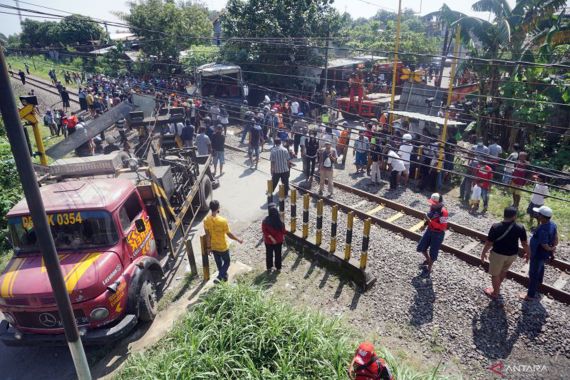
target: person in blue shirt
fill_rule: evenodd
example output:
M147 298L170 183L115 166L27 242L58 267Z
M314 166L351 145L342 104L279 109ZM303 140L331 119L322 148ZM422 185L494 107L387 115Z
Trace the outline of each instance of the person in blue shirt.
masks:
M536 298L538 288L543 282L545 267L545 261L553 259L558 243L558 238L557 227L555 223L551 221L553 213L549 207L545 206L532 209L538 215L539 225L530 240L530 248L531 252L529 270L529 282L528 291L520 295L523 300L532 300Z

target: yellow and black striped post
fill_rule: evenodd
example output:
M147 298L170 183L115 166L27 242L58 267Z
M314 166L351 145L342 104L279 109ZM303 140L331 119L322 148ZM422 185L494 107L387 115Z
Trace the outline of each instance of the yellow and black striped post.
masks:
M272 180L267 180L267 204L273 203L273 184Z
M331 225L331 236L329 252L332 254L336 251L337 239L337 227L338 211L338 207L339 206L336 205L332 206Z
M421 164L423 161L422 155L423 153L423 146L420 146L418 149L417 162ZM414 178L415 179L417 180L419 176L421 167L421 165L417 165L415 169Z
M352 245L351 247L352 241L352 233L354 217L354 212L350 211L347 216L347 225L346 238L344 250L344 260L347 261L350 259L351 255Z
M323 214L323 209L324 201L320 198L317 203L317 209L316 230L316 246L320 246L322 242L322 236Z
M309 212L310 195L308 194L304 194L303 199L303 228L302 235L303 239L307 239L308 235Z
M200 236L200 241L201 245L202 255L203 273L204 281L209 281L210 277L209 263L206 237L207 236L204 235Z
M285 222L285 187L282 183L279 188L279 210L280 216L282 221Z
M291 189L290 203L291 209L290 230L291 234L296 232L296 221L297 223L296 211L297 193L296 189Z
M369 218L364 221L364 226L362 244L362 250L360 260L360 269L364 271L367 265L367 260L369 245L369 237L371 225L371 219Z

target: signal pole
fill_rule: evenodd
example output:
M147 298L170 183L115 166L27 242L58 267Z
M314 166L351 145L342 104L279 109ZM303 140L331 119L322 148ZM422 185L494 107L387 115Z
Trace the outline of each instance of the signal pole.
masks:
M34 228L62 321L66 338L79 380L91 380L90 370L78 331L70 300L68 295L55 245L48 222L46 213L26 143L23 129L13 93L7 68L7 64L2 49L0 49L0 109L5 125L7 135L25 196L32 218Z
M391 111L389 120L390 126L390 132L392 132L393 127L392 127L394 116L393 112L395 107L395 97L397 77L398 55L399 48L400 42L401 14L401 10L402 0L399 0L397 20L397 24L395 44L394 59L393 75L392 80L392 88L390 108Z

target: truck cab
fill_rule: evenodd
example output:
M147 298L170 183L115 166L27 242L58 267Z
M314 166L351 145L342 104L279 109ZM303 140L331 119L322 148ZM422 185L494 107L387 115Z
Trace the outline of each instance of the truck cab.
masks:
M184 156L177 156L181 164L189 168L186 172L166 166L124 169L111 163L118 157L95 156L58 160L52 168L54 182L42 185L40 189L52 235L56 246L65 282L82 339L85 344L104 344L126 336L139 321L152 321L157 313L156 304L163 275L180 251L175 246L174 240L185 236L184 219L192 219L211 197L211 183L209 177L209 157L201 169L195 162L194 171L190 170L192 161L184 161ZM0 324L0 338L6 345L29 345L65 342L62 324L42 257L27 204L24 198L7 213L8 225L14 254L0 278L0 310L5 318ZM68 174L86 169L96 175Z

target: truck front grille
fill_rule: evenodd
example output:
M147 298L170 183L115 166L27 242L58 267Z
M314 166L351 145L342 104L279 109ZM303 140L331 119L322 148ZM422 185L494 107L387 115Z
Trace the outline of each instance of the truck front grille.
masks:
M14 312L13 314L19 325L26 328L50 329L63 328L59 312L57 311L48 311L46 312ZM78 325L83 325L88 324L89 321L82 310L74 310L74 314Z

